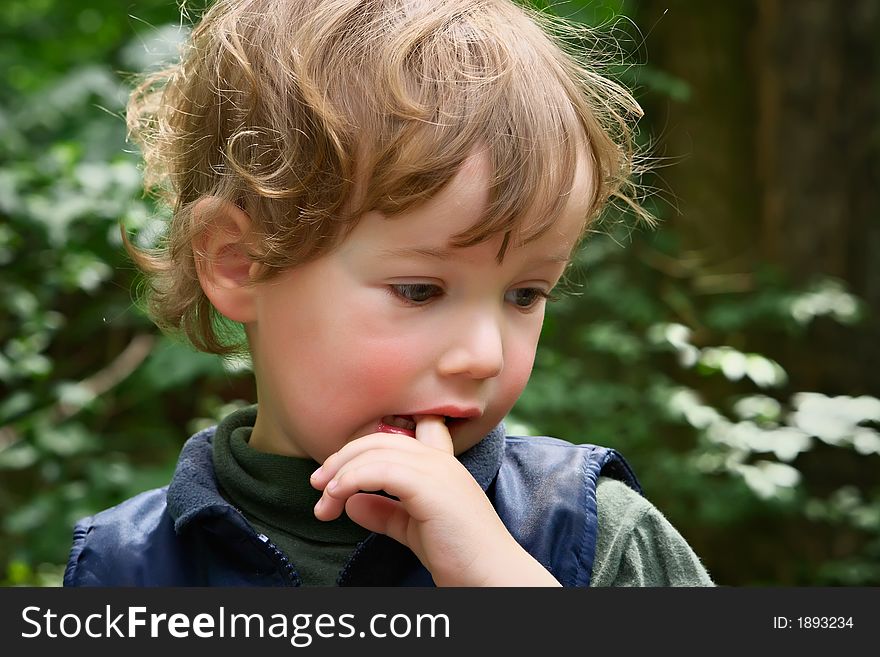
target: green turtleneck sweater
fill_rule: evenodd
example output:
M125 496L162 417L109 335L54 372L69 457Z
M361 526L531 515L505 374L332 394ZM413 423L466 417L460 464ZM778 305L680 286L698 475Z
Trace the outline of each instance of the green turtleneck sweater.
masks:
M267 453L251 448L248 443L255 418L255 406L232 413L219 424L213 440L213 460L220 490L224 497L241 512L257 532L263 533L286 555L295 555L294 565L304 585L333 585L356 545L370 533L343 515L334 521L320 521L314 516L313 509L322 493L310 486L309 478L319 465L314 460Z
M343 516L329 523L314 518L313 509L321 494L309 484L310 475L319 466L314 460L266 453L251 448L248 443L257 408L252 406L228 415L218 426L213 441L213 460L221 494L237 508L257 531L264 534L286 555L295 555L294 565L305 586L332 586L355 547L369 532ZM713 586L710 577L688 544L656 507L622 482L600 476L597 487L598 535L591 586Z

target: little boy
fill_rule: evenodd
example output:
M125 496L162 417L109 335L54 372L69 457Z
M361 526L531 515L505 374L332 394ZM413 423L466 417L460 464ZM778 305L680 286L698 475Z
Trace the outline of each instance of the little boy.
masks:
M577 63L548 32L550 20L505 0L220 0L199 20L179 64L147 80L131 98L128 121L145 152L148 185L159 182L174 210L162 251L129 251L151 281L151 311L160 327L183 332L199 350L226 355L247 348L256 376L258 405L233 414L186 442L170 487L145 493L77 524L65 585L416 585L461 586L712 585L708 575L686 542L643 496L625 460L613 450L552 439L507 437L502 422L529 380L546 304L589 223L612 196L624 199L632 163L627 119L640 111L628 92ZM245 345L223 328L228 320L244 327Z

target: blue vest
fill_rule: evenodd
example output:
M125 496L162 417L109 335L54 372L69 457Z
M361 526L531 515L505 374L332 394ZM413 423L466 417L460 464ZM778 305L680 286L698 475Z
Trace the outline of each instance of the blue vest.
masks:
M219 494L213 467L211 442L214 426L193 436L184 446L170 486L148 491L75 524L73 545L64 577L64 586L296 586L301 583L292 563L265 535L257 533L240 513ZM482 459L481 472L486 473L486 460L490 461L489 474L476 477L513 537L565 586L590 586L597 535L596 485L599 474L621 480L640 493L640 487L629 465L615 450L591 445L575 445L551 437L506 437L500 424L480 445L475 455L459 457L472 473L478 468L472 464ZM384 535L370 534L356 549L337 580L340 586L432 586L431 576L409 549Z

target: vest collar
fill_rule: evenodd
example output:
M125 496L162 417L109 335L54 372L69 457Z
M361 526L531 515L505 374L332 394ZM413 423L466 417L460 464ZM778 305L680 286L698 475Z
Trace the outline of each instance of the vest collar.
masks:
M212 459L212 441L216 428L212 426L193 435L184 445L167 492L167 506L174 523L175 531L180 533L195 519L205 516L226 516L235 522L236 518L247 528L239 513L225 500L219 492ZM478 443L458 457L485 492L498 473L503 456L505 432L504 424L500 423Z

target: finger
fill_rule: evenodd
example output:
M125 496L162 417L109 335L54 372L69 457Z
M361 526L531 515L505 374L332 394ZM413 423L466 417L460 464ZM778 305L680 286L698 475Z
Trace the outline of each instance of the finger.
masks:
M346 500L334 498L324 493L316 504L313 511L316 518L323 521L328 521L333 520L339 517L344 509Z
M327 457L322 466L313 472L310 478L310 482L313 487L320 490L332 479L344 464L371 450L391 449L401 453L418 451L421 447L418 442L407 437L394 434L377 433L364 436L344 445L339 451Z
M411 455L398 449L388 448L369 450L340 465L337 471L330 480L318 486L313 479L312 484L315 488L323 488L324 493L315 506L314 513L319 520L331 520L337 518L342 512L348 498L359 493L373 491L382 491L399 499L398 489L407 495L412 495L415 483L427 481L430 473L413 460Z
M370 531L386 535L404 544L406 539L406 529L409 519L409 515L400 503L386 498L371 494L355 494L346 501L345 512L352 521Z
M454 454L454 449L451 436L445 424L445 419L441 416L428 415L424 416L417 416L414 418L416 422L416 440L420 443L443 451L450 454Z
M330 481L324 491L323 498L329 498L328 507L334 508L333 500L344 501L357 493L381 490L396 498L408 508L411 504L417 506L425 491L426 483L429 479L429 473L392 459L384 460L369 459L348 464L334 479Z

